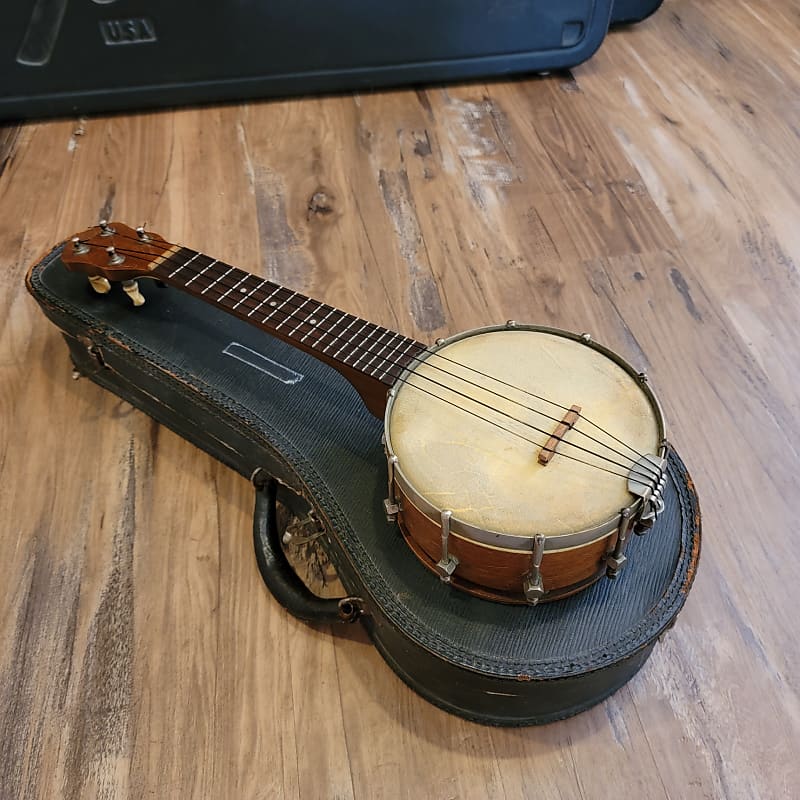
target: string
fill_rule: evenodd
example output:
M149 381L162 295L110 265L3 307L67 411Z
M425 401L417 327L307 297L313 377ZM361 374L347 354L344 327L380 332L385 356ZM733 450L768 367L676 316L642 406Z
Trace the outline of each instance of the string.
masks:
M284 315L284 319L278 324L282 324L288 319L299 322L298 327L307 324L311 325L311 330L315 330L315 326L307 321L315 315L327 304L322 304L314 301L318 306L317 310L308 315L301 321L293 314L310 301L310 298L305 298L299 306L294 306L289 302L295 294L294 292L271 282L266 280L261 280L256 276L245 273L245 277L237 283L228 286L221 279L235 268L228 268L226 272L214 279L209 278L211 281L203 293L213 286L217 286L229 290L241 284L245 283L248 278L254 278L260 285L254 286L250 291L246 297L241 299L237 305L242 305L247 309L249 308L251 312L264 304L264 300L251 308L245 301L257 290L268 284L275 287L275 291L273 295L282 290L290 292L289 296L265 318L265 320L278 310ZM418 363L426 362L431 367L449 376L457 379L467 384L482 389L487 392L517 405L531 412L557 422L562 422L557 418L549 415L544 412L534 408L526 406L518 401L504 396L495 391L482 386L461 376L448 371L434 364L429 363L431 357L437 356L458 366L507 386L524 394L527 394L546 403L564 409L568 408L555 402L507 383L498 378L480 371L442 355L438 353L429 353L427 359L422 359L417 355L413 354L409 355L409 361L415 361ZM368 348L349 340L345 340L340 334L344 332L344 330L338 334L334 334L329 331L323 332L322 336L318 339L318 343L327 335L331 336L334 341L344 341L351 346L351 356L354 350L362 350L367 354L372 355L373 359L389 346L388 342L384 344L382 348L375 353L371 348L378 344L385 337L386 333L390 333L393 337L398 338L405 339L407 343L404 350L403 354L409 349L409 345L418 344L421 348L422 346L407 337L403 337L387 329L383 329L379 326L375 326L363 320L362 328L368 324L372 326L372 331L368 334L367 339L376 331L384 330L375 341L370 343ZM528 427L537 432L549 437L548 431L543 430L530 423L512 416L506 412L491 406L486 403L457 390L452 387L435 380L429 376L421 373L412 373L409 377L421 377L433 384L484 407L495 413L500 414L521 425ZM451 405L499 427L539 447L544 446L517 433L498 425L491 420L482 417L455 403L423 389L418 385L410 383L416 388ZM594 442L602 447L615 453L620 456L629 460L634 467L630 470L641 476L644 473L637 471L645 465L638 464L632 459L609 445L591 436L573 425L573 430ZM570 441L563 441L563 445L573 447L597 458L625 469L631 469L628 465L620 463L608 457ZM198 272L193 269L194 274L190 279L189 283L195 280L202 275L213 265L219 264L222 269L229 266L221 263L209 256L203 256L212 260ZM588 423L601 430L616 441L618 441L632 451L638 453L635 449L620 440L615 436L606 431L600 426L593 423L588 418L580 416ZM389 369L384 370L384 374L390 373L393 368L397 367L402 371L407 367L407 363L403 364L398 361L392 362L386 357L382 357L384 363L390 363ZM195 252L191 259L180 264L179 270L187 267L190 261L202 254ZM568 456L573 460L601 469L603 468L589 462L584 461L573 456ZM115 248L119 251L141 255L139 251L134 251L124 248ZM177 263L173 260L177 253L163 259L171 264ZM345 314L344 317L351 316L354 322L349 323L348 328L356 321L362 321L360 318ZM124 238L136 241L130 236L121 235L120 238ZM292 311L283 311L284 306L288 306ZM399 345L395 345L393 349L396 355ZM98 248L103 246L92 243L87 243ZM650 477L655 477L657 472L651 472ZM355 363L364 358L362 354ZM330 311L338 311L329 306ZM223 292L218 300L227 293ZM393 376L396 382L399 376ZM561 455L568 457L563 451ZM347 364L346 359L342 362ZM408 377L405 382L409 383ZM240 273L245 271L237 270ZM172 274L177 274L177 270ZM376 377L373 373L372 377ZM647 471L650 471L648 466Z
M413 372L402 382L409 383L409 378L424 378L432 383L465 399L503 416L538 433L550 438L550 433L516 417L442 383L436 381L423 373ZM558 443L573 447L597 458L624 469L629 469L639 475L649 474L649 477L655 477L655 473L643 473L639 471L638 467L646 467L633 461L631 465L620 463L606 456L567 440L560 439ZM541 448L547 446L540 443L532 442ZM411 385L420 390L415 384ZM458 408L455 403L450 403ZM484 418L487 422L491 420ZM564 455L563 451L559 454ZM519 437L524 439L527 437Z
M301 304L301 306L291 306L289 302L295 293L290 290L284 288L269 281L261 280L256 276L251 275L240 270L236 270L246 276L237 283L229 286L222 282L222 278L235 268L229 267L226 271L216 278L212 279L209 275L210 284L203 291L203 293L213 286L220 286L229 290L240 284L245 282L249 278L253 278L261 285L252 288L249 294L253 294L257 288L261 288L268 283L276 288L274 294L281 290L289 292L289 296L281 303L280 307L281 311L284 315L284 319L278 324L283 324L288 318L294 321L298 321L292 312L288 312L282 311L283 306L289 305L294 312L302 306L309 302L310 298L305 298ZM444 389L451 391L451 392L474 402L479 405L481 405L489 410L507 417L508 418L517 423L528 427L537 432L547 436L548 432L541 429L531 424L517 418L499 409L494 408L488 404L471 397L451 387L434 380L428 376L420 373L417 377L422 377L431 383ZM395 338L399 335L387 329L383 329L383 333L381 333L379 337L366 348L349 340L345 340L351 347L351 356L353 349L363 350L374 357L378 355L384 349L389 345L385 343L381 351L373 352L371 348L380 342L386 333L391 333ZM573 442L568 441L564 441L564 445L573 447L589 454L597 458L623 468L630 468L628 465L622 464L606 456L583 447ZM598 440L583 431L578 429L577 432L588 438L592 441L607 449L620 455L624 458L630 460L634 468L632 471L640 475L644 474L635 469L638 466L639 470L645 465L638 465L633 460L616 450L606 443ZM209 256L202 256L205 258L209 258L210 260L209 264L201 268L199 272L193 269L194 274L185 285L186 286L193 281L202 275L213 265L219 263L221 268L223 269L228 266L221 263ZM532 412L538 414L555 421L560 422L557 418L552 417L537 409L527 407L510 398L506 398L491 390L485 390L492 394L515 403ZM461 376L455 375L432 364L428 364L431 366L446 374L451 377L454 377L464 382L477 387L479 385L469 381ZM305 320L299 321L298 327L304 324L311 324L307 322L310 317L319 312L319 311L325 304L318 303L318 310L307 316ZM334 341L343 341L343 337L339 335L335 335L329 332L324 332L318 341L321 341L327 334L333 337ZM194 259L202 254L195 252L191 259L180 264L179 269L183 269ZM397 367L402 370L406 367L398 362L394 362L388 369L383 372L385 373L390 372L392 368ZM345 315L345 317L349 316L352 317L352 322L348 324L348 329L355 321L361 321L364 323L361 328L371 323L369 323L351 315ZM419 362L424 361L417 356L411 355L409 359ZM163 260L168 261L172 264L177 263L173 260L173 256L169 256ZM449 401L445 401L457 408L461 408L466 411L463 407ZM520 437L542 448L542 445L520 436ZM124 248L118 248L123 252L138 253ZM262 305L264 301L251 308L251 312ZM406 339L408 343L414 344L413 340L407 339L407 337L399 337ZM372 325L373 331L380 330L380 327ZM240 302L244 307L249 308L248 304ZM451 359L445 359L457 364L460 362L456 362ZM546 398L541 398L545 401L557 405L551 401L547 401ZM655 477L656 473L652 472L650 477ZM388 362L389 358L385 358L383 362ZM599 468L598 465L590 464L592 466ZM573 457L573 460L581 461L581 460ZM100 247L103 245L98 245L94 244L95 247ZM332 312L336 310L329 306ZM133 237L125 237L123 238L133 239ZM431 395L442 399L438 395ZM650 472L649 467L646 467L647 471ZM273 314L269 314L265 319L266 319ZM176 274L178 270L177 270L171 274ZM397 346L393 349L397 352ZM429 358L436 353L433 354L429 354ZM415 387L421 390L421 387L417 386ZM406 345L406 350L408 350L408 345ZM396 380L398 376L393 376ZM346 359L343 363L347 364ZM314 330L314 326L312 325L312 330ZM466 367L467 366L466 365L458 365ZM493 378L493 376L485 376L488 377ZM580 462L585 463L589 464L589 462ZM272 313L276 313L274 309ZM431 392L427 392L428 394L432 394ZM490 422L492 420L484 420ZM500 379L495 379L500 382ZM473 414L473 416L479 416L474 414ZM223 296L227 293L223 293ZM517 388L512 386L511 388ZM562 451L562 455L565 455Z
M462 364L438 352L433 352L431 356L436 356L484 377L491 379L504 386L508 387L546 403L566 411L572 410L571 408L524 389L517 387L494 376L475 369L466 364ZM588 424L599 430L633 452L640 458L646 457L633 447L591 420L582 414L577 415ZM573 425L573 429L590 439L604 445L609 449L625 458L629 458L615 449L577 428ZM557 420L557 417L548 417L553 420Z
M487 378L507 387L565 411L572 409L528 390L523 389L494 376L452 359L445 355L434 351L426 360L430 366L451 376L459 379L474 386L480 386L472 382L468 381L464 378L430 363L431 357L437 357L463 368L482 377ZM640 459L646 456L630 445L584 415L579 413L580 418L590 425L632 452ZM635 460L587 433L575 425L571 428L581 435L597 443L624 458L628 458L635 464ZM527 410L531 410L555 422L560 422L561 420L536 409L531 408L513 399L488 389L486 390ZM374 355L370 349L369 354ZM292 308L297 311L297 306ZM391 366L397 366L396 362ZM394 377L398 379L399 375ZM385 329L386 332L391 332Z
M406 383L414 388L459 410L469 414L484 422L488 423L523 440L532 444L536 447L543 448L542 444L502 425L448 400L440 395L434 393L412 383L407 378ZM563 457L625 479L629 478L636 470L632 470L627 474L621 473L579 458L567 453L558 453ZM416 377L413 373L410 377ZM595 456L601 459L602 456Z
M435 352L428 354L428 358L424 359L414 354L409 354L409 360L419 363L425 363L430 367L439 371L452 378L454 378L474 387L482 389L487 392L521 407L526 410L546 418L555 422L560 423L560 419L540 410L526 405L486 387L484 387L459 375L444 369L435 364L430 363L431 358L435 356L439 357L465 369L496 381L520 392L534 397L539 400L566 410L570 409L555 402L507 383L498 378L487 374ZM375 326L354 316L354 320L362 321L366 324L372 325L373 330L368 334L367 340L376 332L382 331L379 336L365 347L364 345L345 339L341 336L330 332L324 332L318 341L321 341L326 335L332 337L333 341L344 341L351 345L351 353L356 350L360 350L369 355L377 356L389 345L385 343L380 350L374 351L372 348L379 344L387 333L397 336L394 332L379 326ZM433 379L426 375L419 373L418 376L424 378L434 384L450 390L457 394L481 405L494 412L499 413L518 423L529 427L539 433L546 435L549 433L531 424L510 415L485 403L477 400ZM291 303L291 293L289 298L281 304L281 308L280 313L284 313L286 319L290 319L294 321L298 321L300 325L305 324L312 324L306 321L311 317L319 313L320 309L327 304L319 304L317 300L312 302L318 303L319 308L313 314L309 314L305 320L300 320L293 312L297 311L308 302L308 298L304 299L300 306ZM600 440L577 427L573 425L572 429L578 433L591 441L629 461L631 466L636 466L637 462L607 443ZM598 458L601 458L623 468L629 468L629 465L622 464L607 457L569 441L564 441L565 445L574 447L590 454ZM578 415L587 422L605 433L610 437L627 447L638 455L645 457L637 451L608 432L600 426L593 423L588 418ZM388 357L383 356L384 363L390 363L390 368L384 372L389 372L396 366L401 372L408 366L398 361L390 362ZM219 278L213 280L209 286L216 284L224 289L229 289L235 287L236 283L228 285L223 281ZM251 307L246 300L241 304L251 311L262 305L253 298L256 305ZM272 286L277 285L269 281L261 281L262 285L268 284ZM394 347L395 352L404 345L400 344ZM413 340L402 337L409 343L413 343ZM394 375L394 379L399 381L399 375ZM284 308L292 309L284 312ZM656 475L656 471L652 471L652 475ZM251 291L256 291L254 287ZM406 344L406 351L408 347Z

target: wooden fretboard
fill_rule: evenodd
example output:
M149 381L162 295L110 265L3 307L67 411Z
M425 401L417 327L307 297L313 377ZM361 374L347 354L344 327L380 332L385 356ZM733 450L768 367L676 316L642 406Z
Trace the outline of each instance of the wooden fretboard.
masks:
M385 406L387 388L392 386L404 369L426 349L424 345L410 338L342 311L331 306L187 248L178 248L151 272L153 277L217 306L333 366L352 382L373 414L381 417Z

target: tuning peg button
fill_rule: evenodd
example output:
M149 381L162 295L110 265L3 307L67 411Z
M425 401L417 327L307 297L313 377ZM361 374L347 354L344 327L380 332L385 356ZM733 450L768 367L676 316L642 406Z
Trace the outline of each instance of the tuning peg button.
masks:
M101 219L99 222L100 231L100 235L104 237L110 236L114 234L114 230L110 227L106 219Z
M73 252L80 255L88 253L90 248L86 243L81 241L78 236L74 236L71 241L73 246Z
M93 290L99 294L107 294L110 290L111 286L109 281L105 277L99 276L90 276L88 280Z
M145 229L145 225L142 225L138 227L137 226L136 231L138 239L143 242L147 242L151 240L151 237L147 233Z
M109 265L118 265L122 263L125 259L122 255L116 252L115 247L111 246L105 249L109 257Z
M124 281L122 285L124 290L128 295L133 303L134 306L139 307L145 303L145 299L139 290L137 281L133 280L127 280L129 281Z

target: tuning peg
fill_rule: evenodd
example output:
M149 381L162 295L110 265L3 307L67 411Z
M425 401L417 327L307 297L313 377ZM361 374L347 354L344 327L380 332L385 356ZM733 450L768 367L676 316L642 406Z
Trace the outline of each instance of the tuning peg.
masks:
M137 281L133 280L127 280L122 283L123 289L130 298L134 306L139 307L145 303L145 299L139 290Z
M101 219L99 222L100 231L100 235L106 237L110 236L114 234L114 230L110 227L106 219Z
M151 240L151 237L146 233L145 229L146 223L139 226L136 229L137 236L139 240L143 242L147 242Z
M109 265L115 266L121 264L125 260L123 255L117 253L114 246L111 246L105 249L109 257Z
M99 276L90 276L88 279L91 286L97 294L107 294L110 290L111 286L109 281L105 277Z
M84 254L89 252L89 246L84 242L83 242L77 237L73 237L71 241L73 246L73 250L75 254Z

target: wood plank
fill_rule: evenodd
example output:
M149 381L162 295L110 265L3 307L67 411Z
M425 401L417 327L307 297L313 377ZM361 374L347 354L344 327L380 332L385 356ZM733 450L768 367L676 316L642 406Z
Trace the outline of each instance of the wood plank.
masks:
M0 794L4 797L210 797L479 798L792 797L800 793L798 639L792 611L800 601L795 530L800 473L797 327L800 251L800 103L795 4L670 0L650 21L612 33L594 58L573 72L550 77L24 124L0 129L0 424L0 538L6 579L0 601ZM474 725L434 708L398 680L357 627L341 632L296 623L267 595L253 562L250 541L251 488L245 481L86 380L73 381L63 342L23 289L24 270L52 244L102 215L149 222L155 231L422 340L511 318L589 332L647 371L665 407L670 433L697 481L704 513L705 545L698 578L686 608L638 676L609 700L580 716L539 729L501 730Z

